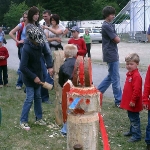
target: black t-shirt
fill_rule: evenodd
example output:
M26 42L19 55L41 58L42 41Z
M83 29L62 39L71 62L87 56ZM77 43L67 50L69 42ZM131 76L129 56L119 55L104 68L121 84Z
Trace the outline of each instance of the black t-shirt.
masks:
M103 57L103 61L106 62L115 62L119 60L118 49L117 45L114 41L113 43L113 39L117 36L114 25L111 23L107 23L109 22L104 21L102 25L102 45Z

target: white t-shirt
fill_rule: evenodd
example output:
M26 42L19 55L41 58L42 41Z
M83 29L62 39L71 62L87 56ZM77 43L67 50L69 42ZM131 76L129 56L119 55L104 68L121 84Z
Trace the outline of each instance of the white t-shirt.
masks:
M44 30L45 33L48 32L48 37L51 38L57 37L62 38L63 32L64 32L66 28L61 24L59 24L58 27L57 31L58 30L62 30L62 33L58 35L57 35L52 32L48 30ZM53 41L49 43L52 43L50 44L56 45L60 44L60 43L56 41ZM49 27L52 28L52 26Z

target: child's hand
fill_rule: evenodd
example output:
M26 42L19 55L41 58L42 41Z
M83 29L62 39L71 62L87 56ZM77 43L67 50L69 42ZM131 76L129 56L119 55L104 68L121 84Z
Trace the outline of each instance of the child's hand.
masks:
M39 78L37 76L34 80L35 83L39 84L41 82Z
M135 107L135 103L131 102L130 102L129 106L131 107Z
M6 57L4 56L0 56L0 59L4 59Z
M148 110L148 105L147 104L143 104L143 109Z

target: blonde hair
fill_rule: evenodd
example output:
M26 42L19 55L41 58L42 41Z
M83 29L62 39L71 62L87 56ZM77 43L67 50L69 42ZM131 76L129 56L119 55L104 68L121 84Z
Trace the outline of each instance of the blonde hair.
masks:
M65 57L68 57L66 58L71 57L76 57L77 53L78 50L76 45L72 44L66 44L64 47L64 51Z
M125 57L125 61L128 62L132 61L138 64L140 61L139 55L136 53L131 53L133 54L129 54L129 55Z

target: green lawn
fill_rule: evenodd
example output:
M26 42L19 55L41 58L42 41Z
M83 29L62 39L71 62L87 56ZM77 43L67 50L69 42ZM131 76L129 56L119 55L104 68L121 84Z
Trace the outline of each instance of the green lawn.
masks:
M52 150L66 150L66 137L63 137L60 133L60 128L55 124L54 113L54 104L50 105L42 104L43 108L43 119L47 122L48 126L42 126L34 125L34 117L33 106L30 111L29 120L29 124L31 128L28 132L20 128L19 124L19 120L24 99L25 99L25 93L21 90L15 90L15 83L17 79L17 75L15 71L9 69L9 83L10 87L5 87L0 89L0 106L2 110L2 123L0 129L0 150L47 150L45 149ZM124 111L115 107L112 99L108 99L104 96L103 103L102 114L104 115L104 119L106 127L108 132L111 150L140 150L145 149L145 144L144 140L145 134L145 130L147 122L147 112L143 111L141 114L142 141L137 143L127 143L128 138L125 137L121 134L129 129L129 123L126 111ZM51 100L54 102L55 93L52 90L50 93ZM101 137L99 143L100 146L99 150L103 150L102 146Z

